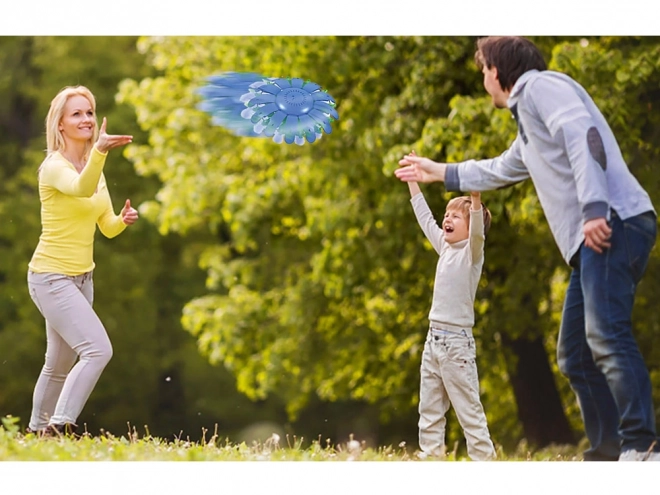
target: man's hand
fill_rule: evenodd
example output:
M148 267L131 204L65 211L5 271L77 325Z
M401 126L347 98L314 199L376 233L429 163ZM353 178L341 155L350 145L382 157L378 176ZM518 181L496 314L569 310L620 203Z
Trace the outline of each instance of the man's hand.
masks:
M445 175L446 164L442 163L438 163L424 157L419 157L413 154L410 154L403 157L399 162L400 168L395 171L395 175L401 180L405 182L422 182L426 183L440 181L444 181Z
M583 227L583 231L585 238L585 246L590 248L600 254L606 249L610 247L610 243L609 241L612 231L605 217L592 219L586 222Z

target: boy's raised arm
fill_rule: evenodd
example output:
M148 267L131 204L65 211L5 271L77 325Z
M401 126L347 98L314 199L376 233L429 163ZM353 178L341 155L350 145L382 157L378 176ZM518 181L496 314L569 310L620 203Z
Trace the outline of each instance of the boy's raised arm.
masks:
M483 252L485 240L483 215L481 198L479 192L471 192L470 195L471 200L469 233L472 262L474 264L478 263L483 257Z
M481 209L481 203L480 192L470 192L471 204L471 210L473 211L477 211Z
M434 248L439 255L441 254L444 235L443 231L438 225L433 215L428 206L417 182L408 182L409 189L411 196L411 202L417 220L423 232ZM413 150L409 155L416 156Z
M411 198L415 196L416 195L421 193L421 190L417 182L408 182L409 190L410 190Z
M429 241L438 254L441 255L444 238L444 233L435 219L424 197L416 183L417 189L417 193L413 194L413 188L411 188L411 202L415 216L422 230Z

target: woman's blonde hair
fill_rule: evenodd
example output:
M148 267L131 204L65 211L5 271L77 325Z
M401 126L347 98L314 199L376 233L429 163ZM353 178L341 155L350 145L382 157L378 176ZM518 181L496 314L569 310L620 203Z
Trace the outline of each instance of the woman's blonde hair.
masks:
M98 137L98 125L96 121L96 103L95 98L90 90L83 86L68 86L62 89L52 100L45 122L46 126L47 155L66 149L64 138L59 128L60 123L62 119L65 105L70 97L78 95L85 97L90 103L94 116L94 131L85 148L85 154L84 158L87 159L92 148Z

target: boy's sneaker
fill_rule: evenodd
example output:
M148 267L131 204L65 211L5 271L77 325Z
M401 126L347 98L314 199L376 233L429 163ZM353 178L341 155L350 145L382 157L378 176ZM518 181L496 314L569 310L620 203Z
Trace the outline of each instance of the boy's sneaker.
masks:
M618 461L660 461L660 452L646 451L642 452L630 449L620 454Z

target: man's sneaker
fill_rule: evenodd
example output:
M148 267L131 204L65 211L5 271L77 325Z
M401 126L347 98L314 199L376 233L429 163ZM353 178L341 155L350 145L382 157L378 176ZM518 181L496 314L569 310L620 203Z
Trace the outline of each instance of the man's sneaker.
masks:
M620 454L618 461L660 461L660 452L646 451L642 451L642 452L630 449Z

